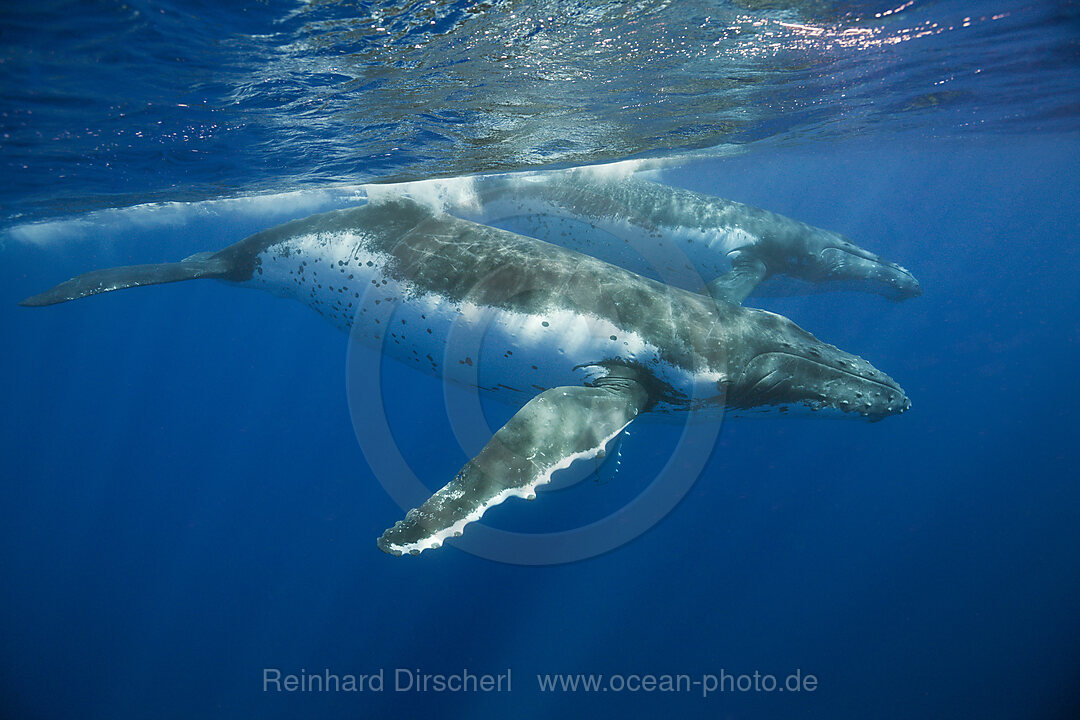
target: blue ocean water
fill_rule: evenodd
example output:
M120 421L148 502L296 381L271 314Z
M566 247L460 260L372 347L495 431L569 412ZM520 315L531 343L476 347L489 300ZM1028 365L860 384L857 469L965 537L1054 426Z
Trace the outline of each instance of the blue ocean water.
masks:
M1080 206L1076 3L633 3L251 3L53 3L2 10L0 76L2 255L3 501L0 505L0 714L4 717L549 717L556 715L732 717L1074 717L1080 706L1080 493L1075 418ZM820 338L863 356L899 380L914 403L910 413L878 423L778 418L725 421L707 464L683 501L652 529L616 550L579 562L540 568L490 562L450 547L409 559L382 555L373 540L402 513L373 475L355 436L347 391L348 339L298 303L217 283L185 283L129 291L39 310L16 306L18 300L93 267L177 259L226 244L281 221L356 202L356 183L602 162L630 157L660 161L663 181L763 207L843 234L913 270L925 294L900 304L856 292L749 301L788 316ZM638 490L669 451L678 428L640 422L622 444L620 469L530 504L506 502L490 521L499 527L535 531L600 516ZM383 383L390 424L415 471L436 488L467 460L448 426L440 381L386 362ZM537 674L748 676L814 675L811 692L542 692ZM510 693L393 691L395 671L512 674ZM265 692L265 671L386 675L383 692Z

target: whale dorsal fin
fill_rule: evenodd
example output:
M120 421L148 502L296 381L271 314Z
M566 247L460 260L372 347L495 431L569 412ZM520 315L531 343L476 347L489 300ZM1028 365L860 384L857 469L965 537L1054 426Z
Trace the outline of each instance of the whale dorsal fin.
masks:
M548 482L555 471L569 466L575 460L596 457L649 403L649 393L644 383L632 377L609 377L590 387L560 387L547 390L533 398L500 429L478 455L467 463L454 479L417 508L410 510L404 519L383 533L378 542L380 549L393 555L418 554L426 549L439 547L446 538L460 535L465 525L478 519L490 508L513 496L534 499L537 487Z

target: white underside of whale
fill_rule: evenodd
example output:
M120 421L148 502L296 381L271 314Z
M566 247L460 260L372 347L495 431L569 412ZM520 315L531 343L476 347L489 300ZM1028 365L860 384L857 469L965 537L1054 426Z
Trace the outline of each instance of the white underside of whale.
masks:
M383 271L391 261L390 257L365 250L363 230L293 236L267 248L259 255L261 266L246 284L306 303L360 343L435 376L488 391L512 403L523 403L544 389L590 382L607 373L599 363L614 361L642 366L657 378L703 407L716 401L722 372L692 372L664 360L660 350L637 334L596 315L578 310L555 309L539 315L442 297L399 282ZM674 409L661 405L654 409L662 413Z

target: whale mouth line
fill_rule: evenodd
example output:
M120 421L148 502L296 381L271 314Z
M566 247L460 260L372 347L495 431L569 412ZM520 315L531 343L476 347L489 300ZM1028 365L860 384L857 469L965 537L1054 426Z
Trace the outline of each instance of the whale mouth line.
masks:
M909 280L917 287L919 286L918 280L914 276L908 269L900 265L869 253L866 255L861 255L857 252L851 249L835 246L830 246L822 249L818 254L818 258L823 261L827 261L827 256L836 253L840 253L862 261L871 262L894 271L904 276Z
M919 291L921 295L921 287L912 273L902 266L891 262L885 261L887 266L900 273L911 281Z
M867 377L845 369L832 366L820 361L804 356L787 351L768 351L757 354L747 363L747 367L760 358L771 356L787 356L795 359L813 364L831 371L839 372L861 381L875 384L891 392L896 392L903 396L907 396L897 385L890 385L882 381Z

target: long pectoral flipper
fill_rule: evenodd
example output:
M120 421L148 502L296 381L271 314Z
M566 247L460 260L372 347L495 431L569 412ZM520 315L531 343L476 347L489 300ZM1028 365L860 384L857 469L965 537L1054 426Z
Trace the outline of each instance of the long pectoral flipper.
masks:
M460 535L465 525L479 519L486 510L513 496L534 499L537 486L547 483L555 471L569 466L574 460L594 457L649 404L649 393L641 382L630 378L621 377L602 380L594 387L562 387L548 390L533 398L498 431L480 453L463 467L456 477L420 506L409 511L404 519L383 533L377 543L381 550L395 555L418 554L426 549L439 547L446 538Z
M117 267L88 272L64 282L43 293L22 300L19 304L25 306L45 306L69 301L92 295L132 287L168 283L201 278L223 278L229 275L232 268L230 262L211 253L200 253L180 262L151 264Z
M766 265L760 260L755 258L739 257L732 260L732 269L726 274L719 277L708 283L707 288L711 296L717 300L740 304L748 297L767 275Z

